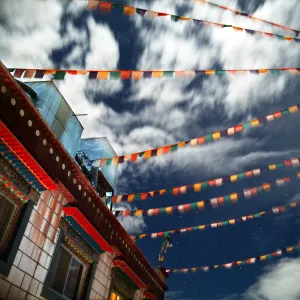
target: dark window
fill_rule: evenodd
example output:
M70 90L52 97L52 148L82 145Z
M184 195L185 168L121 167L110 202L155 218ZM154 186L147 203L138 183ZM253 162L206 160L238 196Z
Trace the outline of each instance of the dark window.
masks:
M0 249L2 248L2 244L6 235L8 227L9 227L12 217L14 214L15 209L15 205L11 202L5 197L0 193Z
M70 299L76 299L78 295L79 289L84 267L79 260L63 247L61 249L53 279L52 289L53 289L60 294Z
M64 243L64 241L67 237L62 229L58 237L56 246L47 275L46 276L41 294L45 298L51 300L71 300L76 299L88 300L92 286L97 263L94 260L92 263L88 262L83 258L79 258L74 252L70 245ZM72 244L75 248L79 247L76 243ZM95 260L99 257L95 254Z
M18 206L14 201L18 199L14 199L12 194L12 198L6 195L6 190L4 193L0 192L0 273L6 276L10 275L9 274L22 239L31 214L34 204L32 201L22 205L22 207Z

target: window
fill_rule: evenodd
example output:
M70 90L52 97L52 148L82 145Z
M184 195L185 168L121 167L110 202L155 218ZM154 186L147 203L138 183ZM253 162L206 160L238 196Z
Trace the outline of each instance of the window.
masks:
M96 261L98 257L97 254L90 256L90 254L83 244L79 235L72 231L68 231L67 225L62 222L61 226L61 230L57 240L56 247L46 276L41 294L45 298L51 300L85 300L89 299L89 295L92 287L95 272L97 264Z
M24 204L16 197L0 184L0 273L8 277L23 236L31 214L34 204L32 201L30 201Z
M12 218L14 215L16 206L3 195L0 192L0 246L1 252L3 251L5 239L8 230L11 223Z
M122 298L113 292L112 291L110 298L110 300L124 300Z
M9 274L17 253L27 225L34 205L39 196L39 194L33 190L27 182L4 157L0 154L0 274L8 276Z
M111 274L111 284L110 288L111 294L110 292L109 300L121 300L134 299L134 296L136 292L139 288L131 281L124 272L117 268L113 268Z
M61 246L61 249L59 254L58 261L54 274L53 281L51 288L63 296L68 299L78 299L80 292L80 285L85 269L84 264L79 261L79 259L71 254L65 247Z

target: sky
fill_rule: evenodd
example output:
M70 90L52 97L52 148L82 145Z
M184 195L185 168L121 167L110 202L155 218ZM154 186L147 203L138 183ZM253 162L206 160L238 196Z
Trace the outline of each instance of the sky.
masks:
M105 69L171 69L175 70L212 69L238 69L300 67L300 44L257 35L252 36L229 29L205 27L188 22L172 23L166 17L153 20L136 15L129 18L118 11L107 15L87 10L87 2L79 0L67 1L21 0L17 1L3 0L0 5L0 56L6 67L29 68ZM289 74L273 75L217 76L189 79L152 79L136 81L90 81L84 76L66 76L64 81L54 81L75 112L89 114L79 119L84 127L83 137L107 137L118 155L139 151L193 138L276 112L299 103L300 77ZM133 193L173 187L234 174L290 159L300 157L300 124L299 113L289 117L204 146L188 147L164 156L120 165L116 193ZM268 253L300 242L300 212L297 208L281 215L271 215L241 224L172 236L173 247L168 250L164 264L166 268L182 268L230 262ZM169 288L165 299L200 300L300 300L300 259L297 252L284 258L234 269L172 275L167 281ZM240 200L237 204L180 215L124 218L120 220L130 234L162 231L226 220L257 212L300 199L299 182L295 181L283 187L274 189L250 200ZM154 10L286 35L291 35L287 31L188 0L116 0L116 2ZM286 176L294 176L298 169L293 168L267 173L265 175L201 192L177 196L161 196L142 202L135 202L132 208L149 208L183 204L235 192ZM300 2L296 0L214 0L219 4L245 11L274 22L300 29ZM136 242L151 263L155 267L162 239L143 239Z

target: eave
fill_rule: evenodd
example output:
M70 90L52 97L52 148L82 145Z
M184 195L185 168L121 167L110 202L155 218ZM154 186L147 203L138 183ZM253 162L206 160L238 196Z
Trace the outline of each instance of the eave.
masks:
M150 300L157 300L159 299L155 296L156 295L148 291L146 291L145 293L144 291L144 296L143 296L144 298L142 299L147 300L145 299Z
M65 219L79 234L83 236L83 237L98 253L105 252L113 252L112 248L101 235L87 219L76 207L71 207L67 206L69 207L64 207L63 210L65 214Z
M44 170L36 161L25 148L5 125L0 119L0 149L1 155L7 159L15 168L19 172L24 176L29 183L39 191L48 190L56 190L56 184L51 178Z
M113 267L117 267L121 269L134 283L137 286L141 289L147 288L146 287L146 285L132 269L127 265L125 261L121 260L113 260Z

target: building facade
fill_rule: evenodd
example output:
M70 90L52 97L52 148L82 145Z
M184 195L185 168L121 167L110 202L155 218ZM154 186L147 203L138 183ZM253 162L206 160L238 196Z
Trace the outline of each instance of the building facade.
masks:
M25 88L12 77L2 63L0 69L0 295L0 299L110 299L114 300L141 299L163 299L167 287L165 283L166 274L163 268L154 270L127 233L106 205L114 189L117 171L115 167L109 170L101 170L89 163L101 147L103 155L114 155L113 150L106 139L80 140L82 126L53 83L31 83Z

